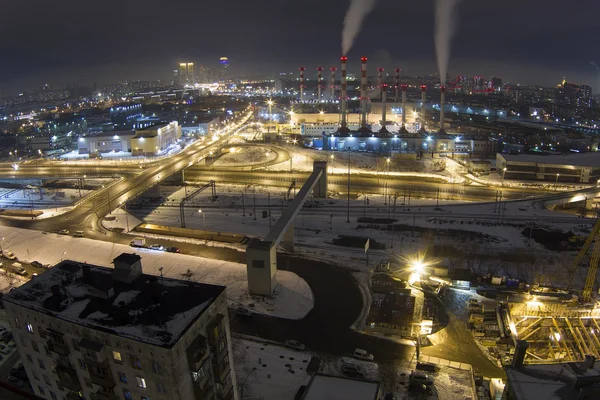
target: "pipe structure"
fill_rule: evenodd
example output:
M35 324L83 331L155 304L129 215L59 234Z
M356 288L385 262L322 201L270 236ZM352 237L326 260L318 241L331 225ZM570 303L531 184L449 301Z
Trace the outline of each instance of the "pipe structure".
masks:
M322 74L323 68L319 67L317 68L318 74L318 96L317 98L320 103L321 100L322 83L323 79Z
M382 97L382 121L381 119L382 126L380 130L380 133L388 133L388 131L386 127L387 123L386 124L387 104L387 93L388 85L384 83L381 85Z
M383 74L384 68L378 68L378 79L377 84L379 89L383 88L382 87L383 81ZM382 93L380 96L381 100L383 98Z
M345 133L349 131L347 124L347 117L346 113L347 103L347 57L342 55L341 60L341 95L340 99L341 107L341 121L340 132Z
M361 57L361 116L360 131L367 131L367 103L368 105L367 98L367 57Z
M426 85L422 85L420 86L421 92L421 127L419 131L420 132L426 132L425 126L425 122L426 94L427 87Z
M408 86L407 84L403 84L401 85L402 95L402 125L401 130L402 134L407 132L406 127L406 121L407 103L406 105L407 99L407 90Z
M444 115L445 95L446 87L441 85L440 90L440 133L445 133L444 126Z
M334 101L335 101L335 83L337 67L332 67L330 68L331 72L331 100Z
M395 102L398 102L399 93L400 85L400 70L399 68L395 68Z
M300 100L302 103L303 99L304 81L304 73L305 69L304 67L300 67L299 69L300 73Z

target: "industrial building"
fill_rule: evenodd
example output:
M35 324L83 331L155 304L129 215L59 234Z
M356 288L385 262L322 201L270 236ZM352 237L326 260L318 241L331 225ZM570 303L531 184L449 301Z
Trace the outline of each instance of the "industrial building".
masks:
M135 135L135 130L127 130L125 131L118 131L104 132L78 138L78 150L79 154L85 154L100 155L100 154L114 151L117 152L131 152L131 140Z
M4 296L3 301L16 343L35 394L43 398L110 400L129 399L239 399L233 363L225 287L154 276L143 274L140 255L122 254L113 260L114 269L66 260Z
M497 154L496 161L496 169L505 179L526 180L540 180L558 183L597 183L600 179L600 153L594 152L588 153L577 153L565 155Z

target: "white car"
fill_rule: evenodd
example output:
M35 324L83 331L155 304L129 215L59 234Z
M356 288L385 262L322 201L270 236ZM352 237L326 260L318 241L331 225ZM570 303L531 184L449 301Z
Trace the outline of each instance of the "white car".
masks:
M299 351L303 351L305 349L305 345L298 342L299 341L293 340L286 340L284 344L285 344L286 347L294 349Z
M374 357L373 355L369 353L365 350L357 348L354 352L353 354L354 358L367 361L373 361Z
M58 232L58 233L62 235L69 235L70 233L70 231L66 229L63 229Z
M2 253L4 257L8 258L10 260L15 260L17 258L11 250L4 250Z
M153 244L148 247L148 248L152 250L160 251L164 251L165 250L163 246L162 245L154 244Z
M349 375L364 376L365 371L362 367L353 363L347 362L343 362L341 369L343 373Z
M410 375L410 382L412 383L428 385L432 385L434 383L433 382L429 376L425 373L417 371L412 371Z

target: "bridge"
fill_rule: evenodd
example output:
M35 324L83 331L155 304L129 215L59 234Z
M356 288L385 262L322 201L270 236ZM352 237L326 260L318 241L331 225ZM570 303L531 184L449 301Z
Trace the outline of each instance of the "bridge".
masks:
M279 244L286 250L293 251L294 245L294 219L301 209L304 203L314 191L314 198L327 198L327 161L316 161L313 165L313 171L304 184L294 199L288 206L286 210L263 240L253 239L249 242L246 252L248 287L250 294L271 296L276 285L277 260L276 255Z

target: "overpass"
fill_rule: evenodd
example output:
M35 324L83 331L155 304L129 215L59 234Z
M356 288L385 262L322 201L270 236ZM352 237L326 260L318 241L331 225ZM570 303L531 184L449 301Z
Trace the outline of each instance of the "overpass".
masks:
M318 198L327 198L327 161L316 161L313 165L313 171L293 200L271 230L263 240L255 239L251 240L246 250L246 255L248 282L248 289L251 294L267 296L271 296L276 285L277 259L277 248L281 242L284 250L293 251L294 245L294 220L305 202L314 190L314 196Z

